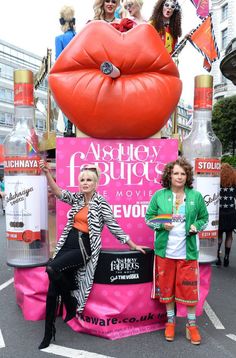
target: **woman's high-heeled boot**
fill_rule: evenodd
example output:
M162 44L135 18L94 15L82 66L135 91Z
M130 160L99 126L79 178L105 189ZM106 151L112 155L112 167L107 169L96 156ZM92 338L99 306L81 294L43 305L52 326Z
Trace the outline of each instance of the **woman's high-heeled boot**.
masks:
M218 244L217 258L216 265L217 266L221 266L222 262L221 261L220 252L221 244Z
M58 303L58 299L57 295L51 295L49 290L46 301L46 311L45 326L45 330L44 337L41 343L38 348L39 349L43 349L49 346L52 339L53 338L55 342L55 336L56 332L55 325L56 314Z
M231 248L229 248L225 247L225 252L224 263L224 267L228 267L229 265L229 257Z
M76 316L77 300L77 299L69 294L64 295L62 292L62 298L64 305L65 303L66 311L66 316L64 320L65 324L67 322Z
M70 292L70 288L66 277L62 272L59 272L55 270L49 265L46 270L49 276L50 280L54 282L57 288L57 291L61 294L62 300L66 308L66 312L67 312L64 322L67 322L76 316L77 301L75 297L71 296Z

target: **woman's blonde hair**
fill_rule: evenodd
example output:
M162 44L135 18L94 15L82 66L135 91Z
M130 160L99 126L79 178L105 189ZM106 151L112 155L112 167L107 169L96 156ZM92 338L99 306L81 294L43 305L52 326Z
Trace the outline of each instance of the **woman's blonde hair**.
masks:
M138 5L140 8L141 9L143 5L144 1L142 0L127 0L123 1L123 8L126 4L127 6L127 3L131 3L131 2Z
M75 20L74 16L75 12L73 7L69 6L65 5L67 6L63 6L60 12L60 20L62 19L64 20L64 24L61 25L61 29L63 33L64 33L70 29L76 30L75 29L75 23L74 25Z
M83 166L82 167L80 173L78 177L79 181L83 178L85 174L88 174L90 178L91 177L94 182L98 183L99 181L101 171L100 170L98 166L93 164L87 164Z
M94 11L94 20L104 20L105 18L104 4L104 0L95 0L93 7ZM117 0L116 5L117 3L117 7L120 3L120 0Z

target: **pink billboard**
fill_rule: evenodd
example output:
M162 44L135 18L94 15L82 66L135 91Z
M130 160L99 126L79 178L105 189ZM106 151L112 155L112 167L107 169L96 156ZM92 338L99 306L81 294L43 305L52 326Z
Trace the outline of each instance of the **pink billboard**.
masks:
M136 243L153 248L153 231L146 226L144 218L148 204L153 194L161 187L160 182L163 168L167 162L177 159L178 145L177 140L148 139L142 140L104 140L89 138L57 138L57 182L60 187L73 191L78 191L78 176L82 165L90 163L97 164L101 170L98 192L105 197L112 207L115 217L122 228ZM156 300L151 300L153 253L149 251L146 255L129 251L126 245L121 245L105 227L102 236L102 250L95 275L93 287L83 313L68 323L73 330L111 339L115 339L156 330L163 328L166 320L166 308ZM57 202L57 227L59 236L66 222L67 213L69 209L68 205Z
M176 139L165 140L160 139L130 140L107 140L88 138L57 138L57 156L56 160L57 164L56 172L58 185L63 188L72 191L78 191L78 175L83 164L93 163L98 165L101 170L101 175L98 190L99 193L104 196L112 207L116 219L125 232L138 244L142 244L153 248L153 231L146 226L144 219L145 213L149 202L153 194L161 187L160 180L163 168L166 163L177 158L178 148L178 143ZM57 208L57 232L59 237L66 222L67 214L69 206L58 201ZM102 237L102 248L123 248L117 239L114 238L105 227Z

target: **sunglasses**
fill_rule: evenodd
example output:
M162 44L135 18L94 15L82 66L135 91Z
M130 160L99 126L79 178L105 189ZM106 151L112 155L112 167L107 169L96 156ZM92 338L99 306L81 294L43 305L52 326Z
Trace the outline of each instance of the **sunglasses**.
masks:
M176 8L176 4L166 2L165 4L164 2L164 7L169 8L174 10Z
M96 167L94 166L84 166L81 170L81 172L87 171L91 171L95 173L97 176L98 178L98 172Z
M130 2L132 3L128 3L123 7L127 10L130 9L134 4L135 3Z
M117 4L117 0L106 0L103 2L108 3Z

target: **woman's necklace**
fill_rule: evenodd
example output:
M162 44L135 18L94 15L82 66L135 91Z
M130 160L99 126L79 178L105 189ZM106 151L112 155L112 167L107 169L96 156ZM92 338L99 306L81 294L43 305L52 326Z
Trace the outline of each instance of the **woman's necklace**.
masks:
M175 203L175 208L176 212L178 212L179 206L183 203L184 193L179 193L181 194L176 194Z
M108 22L109 23L114 21L115 20L115 16L111 19L105 19L104 17L104 21Z

